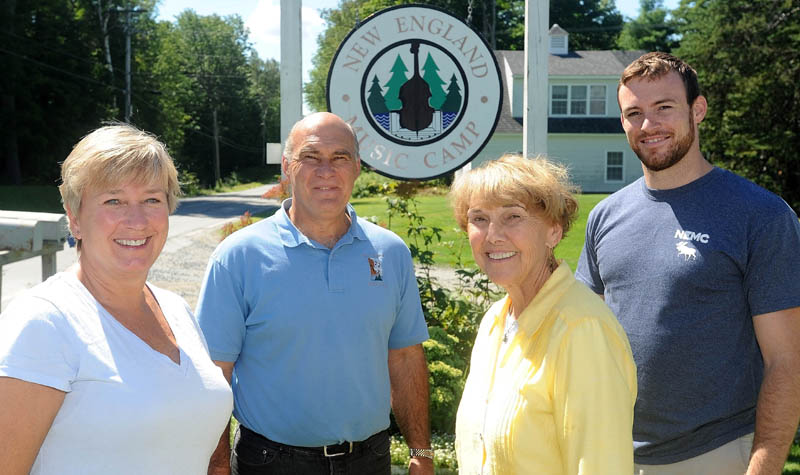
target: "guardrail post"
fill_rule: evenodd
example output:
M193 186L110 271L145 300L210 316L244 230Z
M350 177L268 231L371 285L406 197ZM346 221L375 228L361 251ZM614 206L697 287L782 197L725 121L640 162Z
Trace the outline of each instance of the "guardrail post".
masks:
M34 257L41 256L41 262L42 282L57 272L56 252L63 249L67 236L66 216L64 214L8 211L0 210L0 301L2 301L2 269L3 265Z

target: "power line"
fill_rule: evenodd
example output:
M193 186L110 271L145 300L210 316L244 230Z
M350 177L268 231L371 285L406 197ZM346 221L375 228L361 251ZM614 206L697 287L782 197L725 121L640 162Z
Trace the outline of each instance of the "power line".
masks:
M87 59L84 57L78 56L69 52L50 46L36 39L25 36L21 36L7 31L0 31L5 34L15 38L25 40L35 44L40 48L66 56L89 64L93 66L103 66L105 65L93 60Z
M14 56L37 65L43 68L54 70L81 80L113 89L119 91L124 91L123 89L107 83L76 73L54 66L42 62L28 57L26 55L7 50L4 48L0 47L0 51L9 55Z

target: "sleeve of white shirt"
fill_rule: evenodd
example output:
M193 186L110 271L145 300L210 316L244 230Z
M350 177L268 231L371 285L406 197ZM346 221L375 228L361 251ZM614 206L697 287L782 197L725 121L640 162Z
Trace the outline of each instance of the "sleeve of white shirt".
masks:
M553 387L554 411L557 435L562 452L563 466L566 474L590 474L633 473L633 449L632 434L633 408L636 397L636 371L627 342L612 329L597 319L585 318L572 325L563 337L555 368L555 383Z
M76 347L77 339L74 330L61 312L52 303L37 297L22 297L15 300L0 316L0 376L9 377L54 388L69 393L78 372L80 358Z

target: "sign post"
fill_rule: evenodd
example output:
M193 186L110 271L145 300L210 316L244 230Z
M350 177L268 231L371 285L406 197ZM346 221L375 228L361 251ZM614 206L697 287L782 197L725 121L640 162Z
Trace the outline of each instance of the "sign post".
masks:
M302 53L301 18L301 10L302 2L298 0L281 0L280 4L281 18L281 30L280 92L281 102L280 108L281 120L281 150L288 134L294 124L302 118Z
M548 36L549 4L548 0L525 0L525 66L523 103L523 156L528 157L547 153L548 79L549 38Z

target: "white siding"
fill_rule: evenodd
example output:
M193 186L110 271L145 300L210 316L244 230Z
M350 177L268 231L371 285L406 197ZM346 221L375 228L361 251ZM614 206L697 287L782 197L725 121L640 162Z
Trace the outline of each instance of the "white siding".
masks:
M522 138L521 134L494 134L488 143L476 158L471 162L473 168L478 166L482 163L489 160L494 160L507 153L517 154L521 154L522 150Z
M548 157L569 167L572 179L585 192L614 192L642 176L640 161L630 149L624 134L548 134ZM522 148L522 138L520 134L495 134L479 155L470 163L473 168L488 160L496 159L506 153L520 153ZM606 183L606 154L609 150L623 152L623 182Z
M624 134L550 134L548 142L548 154L552 159L563 163L569 167L572 178L581 188L585 192L613 192L643 176L639 160L631 150ZM623 153L623 182L606 182L606 154L610 151L618 151Z

